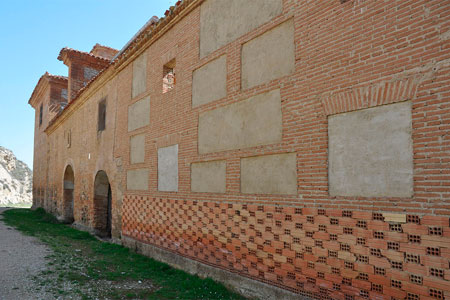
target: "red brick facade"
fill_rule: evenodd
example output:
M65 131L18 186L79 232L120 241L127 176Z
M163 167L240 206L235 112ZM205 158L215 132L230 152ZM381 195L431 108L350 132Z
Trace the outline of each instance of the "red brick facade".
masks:
M99 222L94 183L98 171L105 171L112 189L112 237L126 236L203 263L314 298L333 299L444 299L450 296L450 2L440 0L426 1L305 1L283 0L281 13L211 52L201 56L200 42L203 5L214 1L187 0L177 4L157 24L151 24L111 61L112 56L99 60L107 66L93 80L80 83L69 105L55 117L45 112L44 123L39 127L39 104L48 105L50 98L44 93L34 93L30 102L36 108L34 203L58 215L64 211L63 190L64 171L69 164L74 170L74 218L76 223L95 229ZM339 114L411 101L412 181L412 197L373 196L330 196L329 165L329 118ZM253 146L200 153L200 116L275 90L280 90L282 135L279 141ZM292 73L243 89L243 45L293 19L295 59ZM296 194L245 193L242 189L242 159L295 152L297 190ZM226 58L226 96L199 106L193 106L193 72L225 54ZM192 164L211 161L225 161L225 193L192 192ZM161 191L158 185L158 149L178 144L176 191ZM130 108L144 100L150 98L149 123L130 130ZM130 138L144 134L144 161L131 164ZM163 94L163 71L166 64L176 59L174 87ZM147 169L148 177L138 190L127 186L127 173ZM143 92L135 95L134 90L143 88L132 83L137 69L136 61L145 56ZM106 130L97 131L97 105L106 98ZM94 55L86 53L79 57L92 60Z
M206 264L234 272L314 298L325 299L347 299L353 297L357 299L442 299L449 291L450 230L448 217L407 215L406 223L388 222L382 213L352 210L284 207L279 206L201 201L188 201L146 196L126 196L124 201L123 220L123 234L144 243L149 243Z

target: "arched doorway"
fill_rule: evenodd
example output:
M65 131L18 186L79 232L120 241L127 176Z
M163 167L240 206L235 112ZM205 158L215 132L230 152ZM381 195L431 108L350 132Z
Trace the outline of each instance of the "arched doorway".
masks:
M101 237L111 237L111 199L112 197L110 184L106 172L102 171L98 171L95 178L94 187L94 228L97 235Z
M72 168L69 164L65 170L64 176L63 187L63 206L62 221L66 223L73 223L74 219L74 173Z

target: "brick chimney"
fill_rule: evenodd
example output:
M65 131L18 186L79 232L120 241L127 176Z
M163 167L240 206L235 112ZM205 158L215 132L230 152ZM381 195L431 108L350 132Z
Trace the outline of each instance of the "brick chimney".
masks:
M68 102L70 103L76 96L81 88L82 88L94 77L102 70L108 66L111 60L109 53L112 53L114 49L106 51L106 47L99 45L94 53L88 53L65 47L59 52L58 60L62 61L69 68L68 75ZM99 54L104 55L108 57L100 56ZM96 47L94 45L93 51Z

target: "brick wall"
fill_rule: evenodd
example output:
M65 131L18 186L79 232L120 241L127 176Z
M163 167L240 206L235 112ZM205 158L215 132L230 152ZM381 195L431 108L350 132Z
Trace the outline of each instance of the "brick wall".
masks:
M237 19L247 31L231 40L202 43L202 18L215 10L213 0L203 1L185 1L178 13L189 12L181 18L166 18L172 26L159 37L130 50L127 57L109 68L97 81L102 83L89 88L73 101L77 107L62 115L63 121L50 126L48 133L51 145L48 156L35 148L35 156L41 163L46 157L49 162L49 186L55 186L54 199L60 203L62 177L68 162L73 166L75 178L75 221L90 226L95 223L93 196L94 179L99 170L105 170L110 181L113 199L113 236L123 235L204 263L315 298L352 299L441 299L450 296L449 276L450 126L450 24L448 1L299 1L289 0L268 2L254 18ZM373 135L387 146L368 147L370 140L357 144L355 163L362 167L350 168L368 189L356 190L351 182L343 182L348 188L346 195L330 191L330 179L346 179L329 171L331 155L332 119L369 112L385 107L392 114L395 104L410 103L406 146L396 144L397 138L382 140L383 135ZM223 174L214 178L215 192L202 192L202 183L193 193L191 171L196 163L217 161L226 167ZM370 174L372 157L359 157L373 150L382 172L395 175L398 170L396 158L404 159L410 150L411 159L399 189ZM176 186L168 173L161 178L162 167L157 150L178 144L177 157L166 157L178 167ZM144 135L144 162L131 163L131 145L130 138ZM170 91L163 93L163 71L166 64L175 59L176 84ZM96 130L97 103L107 96L106 131L99 135ZM214 81L208 86L222 96L212 97L195 89L197 76ZM150 97L149 123L129 107ZM281 38L287 47L278 49L263 37L292 36L293 46ZM374 113L369 121L395 135L390 123L376 122L381 115ZM126 185L132 174L149 174L140 184ZM295 159L293 172L273 164L289 162L284 153ZM64 148L64 134L69 128L72 132L72 148ZM242 12L253 14L251 4L242 4ZM201 76L209 68L218 76ZM259 72L272 63L274 72ZM268 110L260 111L255 103L264 103ZM165 191L161 191L160 180L167 180ZM217 111L228 118L213 118ZM337 161L347 167L350 160ZM221 73L224 56L225 60L224 77ZM265 174L261 165L273 171ZM391 154L396 147L404 152ZM232 124L245 124L236 130ZM269 174L281 174L271 180ZM243 52L253 54L243 59ZM221 80L225 87L214 85ZM253 62L255 56L265 60ZM266 15L268 21L258 21ZM286 34L276 35L277 29Z
M306 296L321 299L407 299L443 299L450 291L449 278L450 229L448 217L408 215L352 210L285 207L266 205L180 200L147 196L126 196L124 201L123 220L123 234L144 243L149 243L195 260L299 293Z

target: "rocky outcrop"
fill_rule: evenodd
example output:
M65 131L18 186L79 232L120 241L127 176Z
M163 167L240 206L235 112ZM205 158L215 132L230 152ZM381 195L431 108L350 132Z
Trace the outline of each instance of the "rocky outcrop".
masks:
M26 164L16 158L12 151L0 146L0 206L21 205L31 205L32 201L32 172Z

